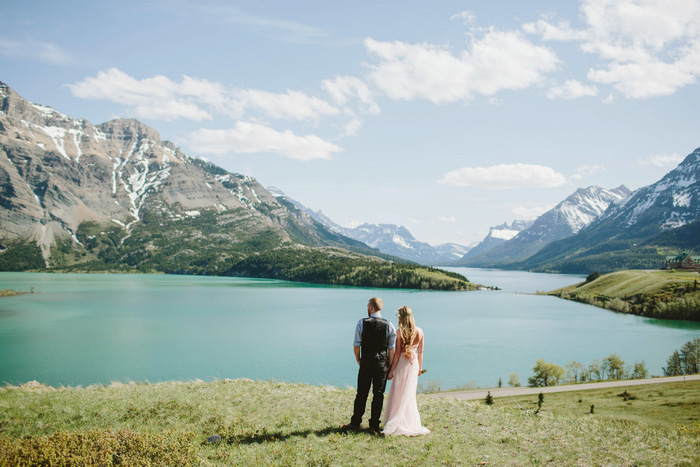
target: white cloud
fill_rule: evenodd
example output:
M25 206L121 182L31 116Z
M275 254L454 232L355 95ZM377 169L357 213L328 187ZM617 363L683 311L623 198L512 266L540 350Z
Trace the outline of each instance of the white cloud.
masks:
M501 164L489 167L464 167L446 173L439 183L457 186L468 186L489 189L541 188L552 188L561 186L567 183L565 176L546 166L517 163L515 164Z
M450 223L454 223L456 222L456 218L454 217L439 217L437 220L440 222Z
M686 85L695 83L700 70L694 70L680 66L676 63L671 64L659 61L649 61L645 62L625 63L615 63L610 65L605 69L589 70L588 77L591 81L611 85L626 97L640 99L670 95L674 93L680 88Z
M574 181L578 181L586 177L606 170L605 166L597 165L593 165L591 166L587 165L583 165L578 167L575 174L570 177L570 180Z
M522 28L526 33L540 35L544 41L560 41L581 40L585 39L585 33L582 31L573 30L569 21L560 20L555 24L551 24L546 18L533 23L525 23Z
M554 207L550 206L541 207L543 206L529 207L520 206L512 208L512 213L519 219L534 219L540 216Z
M380 113L380 109L374 98L373 93L365 82L358 78L350 76L337 76L332 79L322 81L322 87L329 93L336 104L346 106L351 99L356 98L360 101L360 111L364 113L375 115Z
M0 55L13 59L18 59L34 61L54 65L65 65L73 63L74 59L65 51L60 47L53 43L40 41L32 39L18 40L4 37L0 37Z
M597 56L599 61L588 73L588 79L597 83L611 86L627 98L641 99L672 94L682 87L695 83L700 73L700 2L693 0L582 0L580 11L585 28L575 30L568 22L547 17L523 26L524 32L540 35L544 41L577 41L584 52Z
M502 90L521 90L541 82L546 74L556 69L559 61L555 54L550 49L532 44L520 32L514 31L505 32L489 29L482 37L473 39L468 50L455 54L446 48L431 44L411 44L398 41L382 42L369 38L364 41L368 52L377 58L378 62L371 64L370 81L387 96L396 100L426 99L438 104L470 100L477 95L491 96Z
M289 90L284 94L252 89L242 89L234 92L233 97L244 108L257 110L275 119L298 120L316 120L321 116L336 115L340 113L339 109L319 98L307 95L301 92Z
M137 117L168 120L173 120L181 118L199 121L213 118L212 114L220 114L239 119L250 113L258 113L265 117L278 119L316 122L320 117L338 115L340 110L325 100L297 91L288 90L284 93L274 93L262 90L228 87L216 82L185 76L180 83L162 75L158 75L139 80L115 68L105 71L99 71L96 77L87 77L82 81L68 86L75 97L106 100L127 106Z
M299 136L288 130L281 132L260 124L238 121L232 129L200 129L190 133L188 138L190 147L196 152L221 155L229 154L270 153L278 154L293 159L305 161L316 159L329 159L332 153L341 152L343 148L324 140L315 135Z
M679 164L683 161L683 157L676 153L671 154L661 154L651 155L645 158L637 159L637 163L640 167L644 168L651 167L667 167L672 166L674 167Z
M449 18L452 20L460 20L466 25L472 24L476 19L476 15L471 11L463 11L463 12L456 14L453 15Z
M362 120L356 118L349 121L343 128L345 136L355 136L362 127L364 123Z
M546 95L550 99L561 99L570 100L582 97L589 97L596 96L599 90L594 86L585 85L576 80L567 80L562 86L553 86Z

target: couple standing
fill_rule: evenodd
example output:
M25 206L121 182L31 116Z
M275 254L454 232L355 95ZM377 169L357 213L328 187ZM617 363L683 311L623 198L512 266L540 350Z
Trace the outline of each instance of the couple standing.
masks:
M353 347L356 360L360 367L358 375L357 393L354 404L354 412L350 423L342 427L347 430L359 430L371 386L373 394L369 424L370 431L375 434L415 436L431 433L428 429L422 426L416 400L417 380L422 368L424 334L422 330L416 326L412 311L409 307L403 306L397 312L399 319L399 331L398 336L392 323L381 317L383 302L379 297L370 298L367 307L368 316L357 323ZM385 388L387 379L392 381L387 407L387 416L384 431L379 426Z

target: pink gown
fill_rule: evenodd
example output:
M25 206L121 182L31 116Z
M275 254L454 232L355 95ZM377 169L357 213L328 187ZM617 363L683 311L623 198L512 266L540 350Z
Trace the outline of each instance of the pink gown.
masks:
M422 426L417 406L416 396L419 367L417 353L418 345L412 345L411 350L411 359L407 358L402 352L394 372L387 405L387 419L383 431L384 435L396 435L415 436L427 434L431 431Z

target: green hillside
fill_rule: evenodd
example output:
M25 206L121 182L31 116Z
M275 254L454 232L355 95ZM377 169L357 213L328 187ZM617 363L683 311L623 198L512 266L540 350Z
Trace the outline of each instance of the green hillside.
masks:
M615 311L658 318L677 319L700 321L700 274L690 271L626 270L606 274L596 278L590 276L587 281L558 289L547 293L566 299L590 304Z
M579 410L568 410L561 406L565 397L546 396L539 415L532 408L538 397L497 400L490 406L481 401L460 401L417 395L422 424L433 433L419 437L378 437L365 432L345 433L339 428L350 419L355 390L272 382L218 380L214 382L139 384L117 384L79 389L34 387L0 389L0 465L170 465L243 466L313 465L412 466L459 465L470 466L573 465L667 465L688 466L700 464L697 383L692 382L679 389L657 385L655 394L645 402L644 416L638 420L632 417L637 401L623 401L618 391L595 395L594 400L581 393L568 397L574 405L580 400L595 401L595 414L579 402ZM222 439L212 444L206 440L215 435ZM628 387L629 392L640 394L636 387Z
M433 290L472 290L482 287L471 283L462 275L415 264L380 253L359 242L328 231L317 223L313 224L315 230L285 219L286 230L269 227L261 229L237 211L219 212L213 209L202 209L197 216L170 217L155 209L146 211L144 219L129 232L117 224L101 225L94 222L82 222L76 234L76 241L68 237L52 248L47 269L38 245L29 241L4 242L7 249L0 251L0 271L42 270L76 272L159 272L181 274L267 278L332 285Z

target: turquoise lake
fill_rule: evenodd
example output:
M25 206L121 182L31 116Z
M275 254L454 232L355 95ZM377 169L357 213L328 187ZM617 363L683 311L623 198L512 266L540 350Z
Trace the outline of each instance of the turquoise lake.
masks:
M700 335L700 323L656 320L624 315L551 297L532 295L536 290L550 290L583 280L581 276L536 274L525 272L453 268L474 282L501 287L502 291L434 292L319 286L272 280L165 275L0 273L0 288L29 291L33 286L36 293L0 299L0 383L19 384L33 380L56 387L132 381L160 381L247 377L256 380L276 380L355 387L357 372L351 346L356 321L366 315L366 301L374 295L384 298L384 316L397 324L394 310L409 304L426 336L424 366L429 372L420 378L423 383L439 383L443 390L470 384L493 388L501 377L505 386L511 373L517 373L524 386L537 359L543 358L563 366L574 359L586 365L615 352L628 364L644 360L652 375L661 375L668 356L685 342Z

